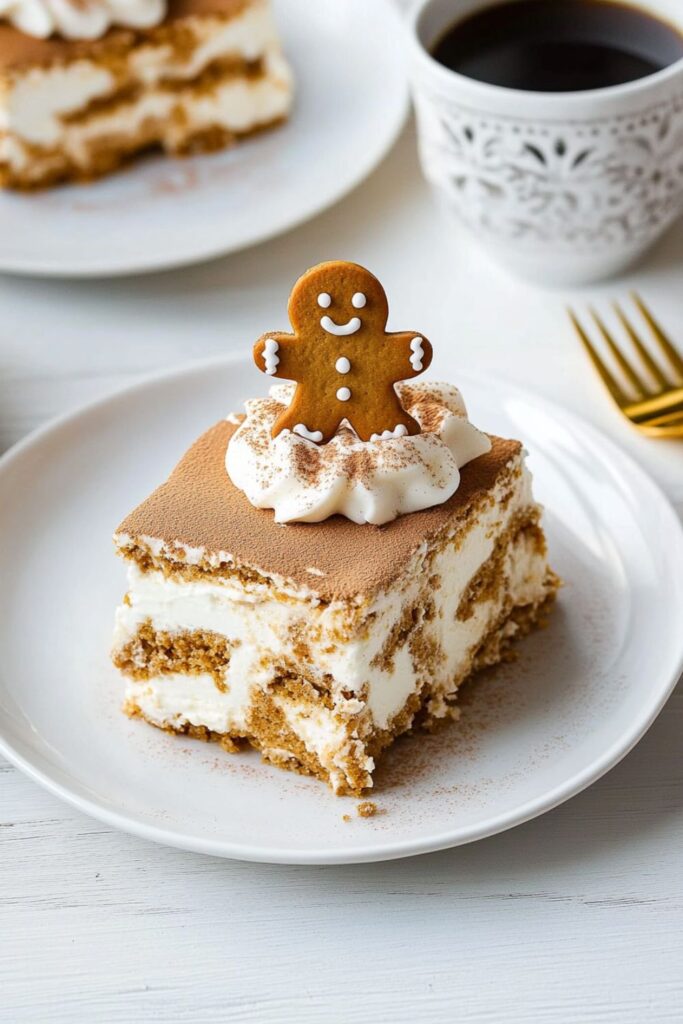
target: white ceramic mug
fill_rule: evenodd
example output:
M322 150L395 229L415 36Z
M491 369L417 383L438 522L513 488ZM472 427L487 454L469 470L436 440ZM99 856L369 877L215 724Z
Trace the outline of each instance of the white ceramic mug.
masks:
M418 124L420 158L425 175L449 210L474 232L494 257L514 272L544 284L582 284L616 274L635 261L683 211L683 59L645 78L603 89L568 93L545 93L510 89L475 81L445 67L431 57L429 49L451 24L496 0L419 0L411 18L412 83ZM665 19L683 29L683 0L639 0L637 6Z

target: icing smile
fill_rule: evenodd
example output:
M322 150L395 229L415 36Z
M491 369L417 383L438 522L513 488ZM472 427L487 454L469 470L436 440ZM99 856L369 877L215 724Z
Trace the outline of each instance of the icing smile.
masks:
M326 332L336 336L345 336L350 335L358 331L361 326L361 319L358 317L351 318L347 323L339 325L334 322L327 314L320 319L320 324Z

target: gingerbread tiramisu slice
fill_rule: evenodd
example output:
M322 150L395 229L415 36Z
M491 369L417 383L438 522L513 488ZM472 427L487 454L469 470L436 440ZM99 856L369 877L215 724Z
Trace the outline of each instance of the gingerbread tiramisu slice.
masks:
M404 432L388 423L365 442L353 427L354 408L324 444L278 423L297 407L292 384L275 385L269 397L248 402L246 414L217 423L193 445L169 478L121 524L115 536L119 552L129 563L128 593L117 613L114 661L127 677L126 711L164 729L220 741L230 751L251 743L272 763L322 778L338 793L358 794L371 785L376 758L400 733L457 715L457 689L478 671L499 661L506 649L539 621L558 584L547 560L546 545L520 442L482 435L469 421L459 391L448 384L397 384ZM402 334L378 334L374 315L384 318L378 284L363 270L333 264L315 268L297 286L302 304L322 295L332 325L355 323L354 297L362 327L346 334L319 336L319 351L336 363L349 391L362 387L360 363L368 346L403 345ZM294 310L295 335L266 335L255 351L259 366L265 368L265 340L278 340L266 350L272 376L293 374L307 388L307 362L299 373L299 346L317 313L305 322ZM408 363L405 376L414 376L428 360L431 346L422 336L406 332L406 346L419 339L423 356ZM315 421L310 407L307 436L334 420L330 408ZM356 349L349 339L369 326L372 332ZM383 423L360 421L364 433ZM384 408L397 412L389 396ZM352 397L336 400L352 407Z
M136 154L155 146L175 155L216 149L287 118L292 102L292 76L280 48L268 0L133 0L19 0L0 6L0 186L31 189L70 179L86 179L105 174Z

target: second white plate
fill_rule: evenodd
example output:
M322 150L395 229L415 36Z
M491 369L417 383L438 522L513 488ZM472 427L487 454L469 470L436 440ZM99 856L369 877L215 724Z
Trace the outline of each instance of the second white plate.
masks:
M465 843L528 820L577 793L616 763L640 738L663 705L683 667L683 534L676 516L659 491L628 457L591 427L560 408L491 380L465 376L442 360L441 371L462 386L474 422L487 430L521 438L529 448L537 496L545 504L552 563L566 582L548 629L525 640L518 663L504 666L474 687L461 722L439 732L398 741L376 775L378 817L357 819L353 800L335 798L322 784L261 764L255 752L232 757L216 747L165 735L120 713L123 683L108 661L114 609L125 589L124 569L114 557L110 536L117 523L169 470L195 436L251 395L257 374L247 360L230 360L154 379L89 407L32 436L0 461L0 649L0 750L39 783L87 813L144 837L200 852L260 861L331 863L389 859Z
M273 0L283 45L296 75L296 106L289 123L219 154L176 160L158 156L132 164L130 168L90 185L64 187L28 195L0 193L0 270L38 275L75 276L106 276L170 268L231 252L272 237L314 216L360 183L388 151L406 117L408 96L398 16L388 0Z

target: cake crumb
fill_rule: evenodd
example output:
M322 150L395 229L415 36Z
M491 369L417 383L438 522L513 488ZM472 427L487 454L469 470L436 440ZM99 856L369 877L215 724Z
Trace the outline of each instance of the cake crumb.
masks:
M342 820L347 823L351 821L351 815L347 814L342 815Z
M377 814L378 809L375 803L371 801L363 801L357 805L357 812L359 817L368 818Z

